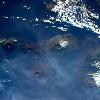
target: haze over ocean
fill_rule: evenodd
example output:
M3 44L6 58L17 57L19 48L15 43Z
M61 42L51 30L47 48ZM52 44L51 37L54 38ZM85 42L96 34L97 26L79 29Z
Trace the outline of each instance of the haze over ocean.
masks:
M100 100L100 23L100 0L0 0L0 100L85 100Z

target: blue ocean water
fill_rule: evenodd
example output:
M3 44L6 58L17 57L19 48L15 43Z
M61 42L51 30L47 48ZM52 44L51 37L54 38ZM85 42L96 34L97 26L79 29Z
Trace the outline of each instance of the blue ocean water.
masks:
M99 17L100 13L100 4L99 0L91 0L93 1L87 0L1 0L0 3L0 100L85 100L99 100L100 96L100 37L100 27L99 23L100 19Z

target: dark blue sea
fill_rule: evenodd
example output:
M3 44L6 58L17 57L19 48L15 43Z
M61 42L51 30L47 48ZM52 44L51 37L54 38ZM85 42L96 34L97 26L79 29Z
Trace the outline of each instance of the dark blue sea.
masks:
M0 100L100 100L100 1L98 0L0 0Z

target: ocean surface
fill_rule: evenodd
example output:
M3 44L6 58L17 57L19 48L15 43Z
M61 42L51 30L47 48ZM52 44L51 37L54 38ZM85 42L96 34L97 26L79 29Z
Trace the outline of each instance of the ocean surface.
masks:
M0 0L0 100L100 100L100 0Z

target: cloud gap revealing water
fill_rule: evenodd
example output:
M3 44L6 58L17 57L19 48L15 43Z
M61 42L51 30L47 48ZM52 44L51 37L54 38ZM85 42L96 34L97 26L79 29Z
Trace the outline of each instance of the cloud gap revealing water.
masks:
M44 18L43 20L39 20L37 17L35 21L37 22L41 22L41 21L45 23L49 23L51 26L46 25L45 27L51 27L55 28L55 27L63 31L67 31L69 26L65 24L69 24L70 24L76 27L83 28L87 28L85 29L90 30L96 33L96 35L97 33L99 38L100 31L99 27L96 23L97 20L99 20L99 14L94 12L94 10L92 9L88 9L87 6L83 0L55 0L53 1L48 4L47 5L47 10L53 12L54 12L58 15L55 16L49 15L48 18ZM57 27L55 23L57 23L57 22L61 23L65 23L64 25L58 26ZM39 23L35 24L38 25L39 25Z

